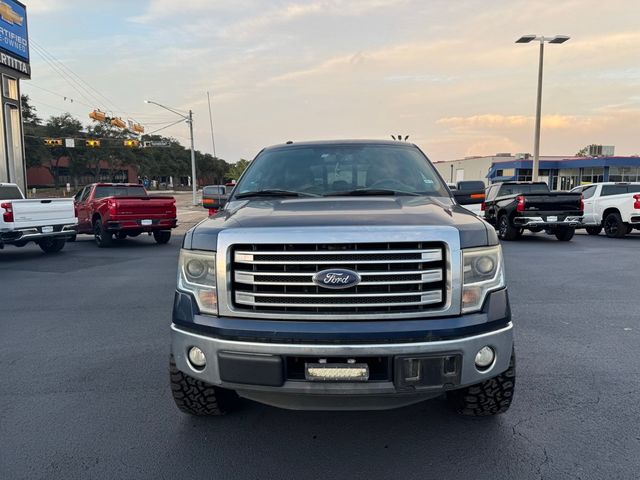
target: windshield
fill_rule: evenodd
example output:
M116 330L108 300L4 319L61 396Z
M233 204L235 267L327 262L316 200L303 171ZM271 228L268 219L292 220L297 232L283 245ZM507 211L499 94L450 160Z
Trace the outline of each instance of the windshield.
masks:
M307 195L322 196L335 196L361 193L426 195L448 197L449 195L444 184L426 157L416 148L404 146L382 145L325 145L327 146L294 147L271 150L264 152L253 161L234 192L234 197L241 196L245 197L254 192L272 193L273 195L299 193L301 197Z

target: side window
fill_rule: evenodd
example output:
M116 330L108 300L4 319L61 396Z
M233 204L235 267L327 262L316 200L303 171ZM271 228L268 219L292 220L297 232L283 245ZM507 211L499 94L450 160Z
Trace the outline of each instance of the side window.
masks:
M640 184L634 184L628 186L628 192L631 193L640 193Z
M75 201L77 202L81 202L85 200L88 192L88 187L85 187L74 196Z
M597 186L590 186L588 187L587 187L582 190L583 198L585 199L589 199L593 197L596 191Z
M625 185L606 185L602 187L602 192L601 196L609 196L622 194L627 193L627 186Z
M496 197L496 192L497 194L498 187L494 186L490 186L488 190L486 196L487 200L491 201L492 200Z

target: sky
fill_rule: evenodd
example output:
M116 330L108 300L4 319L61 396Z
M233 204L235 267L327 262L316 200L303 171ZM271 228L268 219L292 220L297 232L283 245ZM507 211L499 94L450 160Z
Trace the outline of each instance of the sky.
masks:
M615 145L618 155L640 154L640 4L635 0L536 0L454 0L134 0L26 0L31 46L32 80L22 82L42 118L68 111L88 124L88 112L95 107L145 124L148 133L179 118L143 101L149 99L182 110L194 109L195 148L213 153L206 91L211 93L216 155L229 161L253 158L262 147L287 141L352 138L389 139L391 134L407 135L434 161L505 152L517 153L532 152L539 45L514 43L522 34L569 35L572 39L561 45L547 45L545 50L541 155L572 155L587 144ZM188 127L183 122L160 132L188 145ZM85 90L59 72L44 59L59 61L84 81Z

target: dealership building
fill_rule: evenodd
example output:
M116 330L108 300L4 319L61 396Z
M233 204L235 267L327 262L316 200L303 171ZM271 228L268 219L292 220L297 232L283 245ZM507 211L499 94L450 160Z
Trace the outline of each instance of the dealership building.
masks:
M552 190L567 190L583 184L608 181L617 182L640 181L640 156L613 156L613 147L604 147L598 152L604 154L583 157L571 156L541 156L539 166L539 180L548 183ZM500 153L492 156L468 157L456 160L435 162L435 166L446 181L454 183L463 180L483 180L487 184L504 181L531 181L533 160L529 154L518 154Z
M26 7L21 3L14 0L2 0L0 4L0 134L0 182L16 183L24 190L26 186L26 172L24 158L24 148L20 102L20 80L30 78L31 72L29 61L29 49L27 28Z

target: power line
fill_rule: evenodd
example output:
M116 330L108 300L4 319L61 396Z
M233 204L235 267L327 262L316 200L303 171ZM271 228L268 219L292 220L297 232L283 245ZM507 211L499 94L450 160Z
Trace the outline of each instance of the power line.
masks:
M109 107L104 110L110 110L116 113L123 113L137 123L141 123L130 114L123 109L112 100L90 84L81 77L70 67L62 62L54 55L34 40L32 38L31 42L35 47L37 52L42 56L42 53L58 65L61 70L68 72L67 77L84 90L88 94L98 101L98 105ZM106 104L101 101L99 97L105 100Z
M32 39L32 44L40 54L44 54L64 72L66 76L72 80L77 85L96 100L101 104L111 110L108 104L111 103L111 107L116 105L108 99L106 104L96 96L97 95L90 90L97 92L99 96L105 97L78 76L73 70L58 59L51 53L43 47L33 40Z
M63 98L66 102L68 99L70 103L74 103L82 105L89 108L94 108L93 106L73 98L67 95L62 94L40 86L33 83L34 82L30 82L26 84L29 87L33 87L53 95L59 97Z
M68 83L71 88L75 90L83 99L89 103L93 103L95 99L93 100L87 97L84 92L80 89L74 83L57 65L47 58L45 54L38 50L38 48L33 48L44 61L57 73Z

